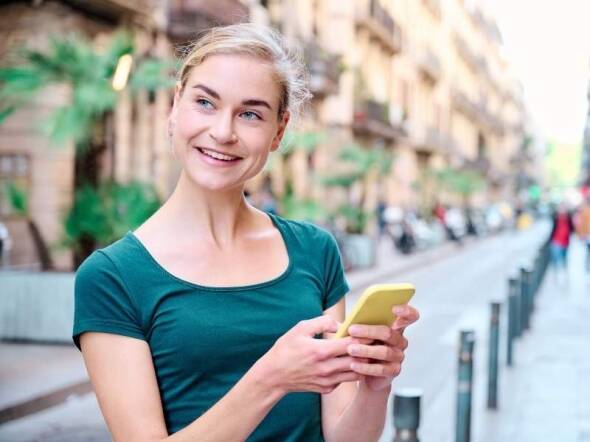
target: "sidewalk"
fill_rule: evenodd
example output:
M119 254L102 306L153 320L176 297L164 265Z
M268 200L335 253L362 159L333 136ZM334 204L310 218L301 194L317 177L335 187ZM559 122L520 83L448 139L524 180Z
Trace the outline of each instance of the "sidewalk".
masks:
M500 359L502 366L499 378L499 411L478 413L482 417L474 423L473 441L481 442L527 442L531 441L590 442L590 357L590 320L590 275L586 275L583 270L585 254L584 244L573 240L569 255L568 281L560 283L550 268L538 295L530 329L520 338L514 350L515 364L511 369L506 368L504 356ZM485 411L485 392L481 391L475 405ZM484 378L486 372L479 370ZM502 356L506 354L501 346Z

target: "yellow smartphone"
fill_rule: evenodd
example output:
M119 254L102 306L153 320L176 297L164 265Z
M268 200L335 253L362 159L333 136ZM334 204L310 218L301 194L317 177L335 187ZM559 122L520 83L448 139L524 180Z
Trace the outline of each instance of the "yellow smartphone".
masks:
M391 326L397 317L392 311L393 306L407 304L415 292L415 288L412 284L406 283L398 283L396 284L378 284L368 287L363 294L358 300L352 311L341 325L338 330L334 338L341 338L348 335L348 327L354 324L383 325Z

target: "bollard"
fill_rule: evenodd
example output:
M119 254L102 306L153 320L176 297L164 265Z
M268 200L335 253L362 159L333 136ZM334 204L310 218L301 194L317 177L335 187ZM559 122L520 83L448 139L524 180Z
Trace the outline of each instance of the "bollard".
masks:
M533 311L534 306L533 305L533 297L534 295L532 283L532 271L529 267L529 269L525 269L524 280L525 280L527 289L525 293L526 297L526 305L525 326L527 330L531 328L531 319Z
M472 331L461 331L460 336L459 364L458 371L457 402L456 427L456 442L470 442L471 428L471 409L472 395L473 373L473 353L475 338L475 333Z
M418 389L408 388L397 390L394 396L393 401L393 421L395 432L393 442L419 442L418 435L418 431L420 420L420 400L422 395L422 391Z
M508 307L507 342L507 355L506 359L508 367L513 365L513 340L517 337L518 305L519 286L520 286L519 280L515 277L511 277L509 280Z
M491 306L490 333L489 338L488 369L488 388L487 409L497 409L498 368L498 358L499 336L500 307L500 303L494 302Z
M520 295L521 301L520 305L521 323L521 331L528 330L529 326L528 319L528 312L529 308L528 303L529 297L528 270L524 267L520 267L520 274L521 290Z
M522 294L522 280L519 271L516 280L517 284L515 293L516 297L514 312L514 337L520 337L523 331L522 316L522 309L523 309L521 292Z

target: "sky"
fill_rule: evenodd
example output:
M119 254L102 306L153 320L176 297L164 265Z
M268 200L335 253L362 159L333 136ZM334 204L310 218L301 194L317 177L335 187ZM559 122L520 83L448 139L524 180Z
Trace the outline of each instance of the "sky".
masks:
M526 104L535 126L546 140L565 144L581 142L588 108L587 90L590 78L590 0L481 0L484 6L495 17L503 37L505 54L517 77L523 82Z

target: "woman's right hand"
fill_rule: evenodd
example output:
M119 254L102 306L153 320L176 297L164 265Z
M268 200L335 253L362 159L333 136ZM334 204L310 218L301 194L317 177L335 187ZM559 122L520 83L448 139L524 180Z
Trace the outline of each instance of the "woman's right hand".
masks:
M325 315L318 317L301 321L278 339L273 346L256 364L265 380L284 393L299 391L308 391L326 394L332 392L340 383L359 380L361 376L350 369L350 365L353 360L347 353L347 347L354 343L369 344L372 340L348 337L336 339L317 339L313 336L326 332L332 333L337 331L339 323L333 318Z

